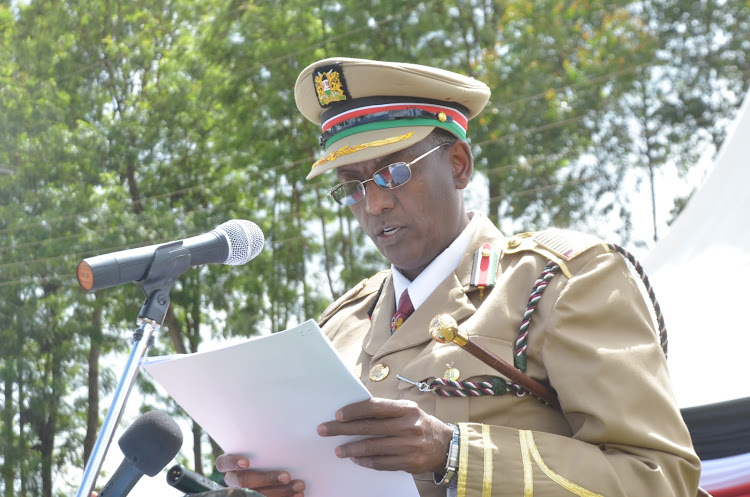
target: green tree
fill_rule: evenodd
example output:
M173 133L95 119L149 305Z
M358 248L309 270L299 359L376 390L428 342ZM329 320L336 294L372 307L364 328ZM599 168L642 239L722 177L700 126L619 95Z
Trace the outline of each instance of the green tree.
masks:
M294 111L293 88L300 69L323 56L344 56L420 62L456 69L485 81L492 89L491 103L469 127L481 182L486 181L489 213L506 231L547 226L585 226L590 218L619 217L624 238L632 227L623 179L676 162L685 172L694 166L697 152L704 144L716 148L749 80L747 53L750 46L749 2L549 0L368 0L253 2L248 0L29 1L0 3L0 424L0 484L5 496L70 494L92 449L103 408L98 397L112 388L118 374L105 366L110 354L124 354L144 296L136 284L85 294L74 281L73 269L83 257L200 234L233 217L253 220L266 232L266 248L247 268L199 267L183 274L171 292L172 303L153 353L194 352L208 336L248 336L282 329L319 314L328 301L386 264L346 209L337 208L325 195L332 180L327 174L310 183L304 179L319 150L315 145L319 131ZM194 423L193 467L200 471L220 451ZM138 384L150 403L181 417L179 407L155 396L155 387L144 380ZM61 468L77 468L56 489L52 475Z
M11 52L3 52L2 127L10 132L4 135L2 158L11 174L1 178L3 274L2 300L9 304L2 323L2 333L8 336L8 350L3 352L4 391L3 428L6 440L12 442L4 458L3 484L5 495L53 495L53 470L75 461L75 452L58 449L79 446L76 428L77 413L70 409L66 396L75 388L76 371L82 351L74 337L76 323L70 312L74 299L57 274L57 262L71 263L72 257L64 256L76 252L74 240L69 236L76 224L70 213L85 205L85 191L71 187L79 182L66 182L66 176L70 174L71 138L71 116L68 111L75 100L67 90L54 81L55 67L48 56L53 45L69 46L70 37L48 28L54 25L64 29L64 19L54 19L53 14L34 25L32 5L20 10L16 19L7 7L2 7L2 17L8 29L4 31L3 46ZM37 26L46 36L32 34Z
M676 0L660 0L642 4L637 12L657 38L659 45L651 64L642 70L634 89L610 115L612 119L627 120L630 134L619 136L621 145L629 143L625 148L633 151L627 162L630 167L646 169L652 200L653 241L658 241L658 227L655 177L657 170L670 163L675 164L680 173L685 174L697 163L706 150L718 151L724 139L726 123L732 118L744 95L750 76L750 62L747 55L750 44L750 5L746 2L692 2Z

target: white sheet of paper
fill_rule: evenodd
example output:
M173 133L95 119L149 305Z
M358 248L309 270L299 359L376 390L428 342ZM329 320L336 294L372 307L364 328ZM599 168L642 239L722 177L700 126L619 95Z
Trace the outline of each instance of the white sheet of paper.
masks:
M414 481L408 473L377 471L361 467L348 460L335 457L334 448L353 438L349 437L319 437L316 427L323 422L333 420L335 411L342 406L372 397L364 386L344 365L330 342L313 319L291 329L220 349L192 354L150 358L145 361L144 368L174 399L227 453L242 454L250 457L251 467L288 470L292 477L306 481L305 495L309 497L380 497L384 495L419 496Z

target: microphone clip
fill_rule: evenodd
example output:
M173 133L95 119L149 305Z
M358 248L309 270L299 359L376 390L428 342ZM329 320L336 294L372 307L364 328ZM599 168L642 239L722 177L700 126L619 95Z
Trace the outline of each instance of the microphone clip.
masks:
M147 296L139 314L139 319L150 320L161 325L166 315L170 302L169 292L174 285L178 277L188 270L191 266L191 259L190 252L183 245L181 240L159 246L154 252L154 258L143 279L137 282Z

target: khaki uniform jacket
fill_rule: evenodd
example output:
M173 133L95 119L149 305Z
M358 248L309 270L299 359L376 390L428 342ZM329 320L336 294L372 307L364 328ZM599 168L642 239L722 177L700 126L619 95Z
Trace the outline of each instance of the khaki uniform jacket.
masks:
M446 278L393 336L390 332L390 321L395 309L394 291L389 270L364 281L330 306L321 318L321 326L348 365L375 397L415 400L425 412L460 426L458 496L490 496L539 497L568 496L695 497L701 467L672 393L665 357L658 341L650 303L646 301L625 259L602 244L573 242L572 256L564 257L540 245L531 237L506 239L484 215L455 273ZM450 313L469 337L513 365L513 349L533 285L550 259L557 261L563 269L552 278L530 320L527 355L529 376L551 385L558 393L561 409L552 408L531 396L503 395L472 397L441 397L432 392L420 392L413 384L396 379L397 374L414 381L429 381L444 374L450 366L459 370L461 380L482 380L501 375L454 343L441 344L430 339L427 325L436 314ZM500 254L496 285L481 292L470 284L474 252L487 242ZM446 489L435 484L432 473L414 476L421 496L446 496ZM388 374L379 381L370 380L370 369L388 367Z

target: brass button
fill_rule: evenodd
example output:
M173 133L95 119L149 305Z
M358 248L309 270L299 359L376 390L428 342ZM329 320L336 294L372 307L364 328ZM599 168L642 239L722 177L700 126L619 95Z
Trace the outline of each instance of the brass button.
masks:
M507 247L510 249L517 248L521 243L521 239L515 236L511 238L510 238L508 242L507 243Z
M378 382L384 380L388 375L390 371L389 366L382 364L377 364L372 367L369 373L369 378L373 381Z
M451 367L449 367L445 372L443 375L443 378L450 381L457 381L460 377L460 372L457 368Z

